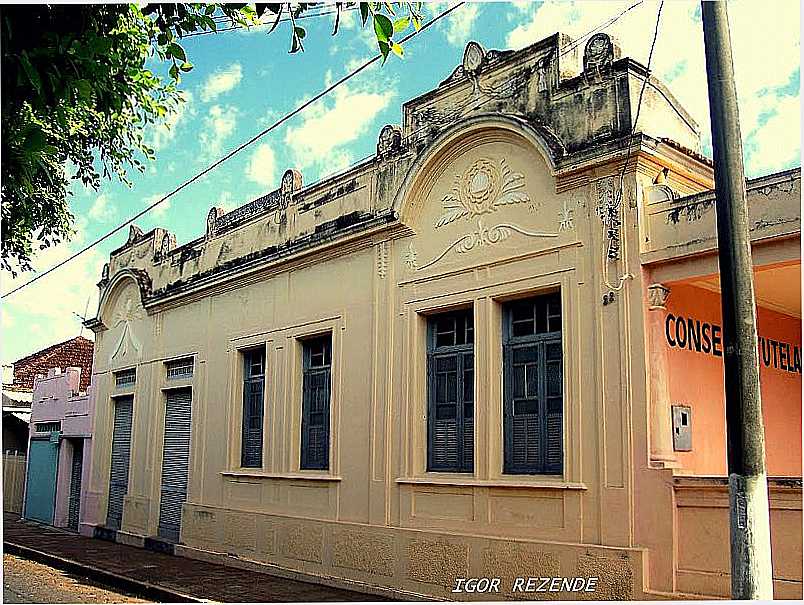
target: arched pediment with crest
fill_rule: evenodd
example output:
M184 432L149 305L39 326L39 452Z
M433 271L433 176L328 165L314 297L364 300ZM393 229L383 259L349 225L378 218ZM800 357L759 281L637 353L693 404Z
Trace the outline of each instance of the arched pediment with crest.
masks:
M395 200L395 207L401 218L416 234L403 253L404 269L411 273L450 270L537 249L551 248L575 238L575 217L578 205L577 194L556 193L554 171L555 143L538 130L515 118L488 116L473 118L454 127L436 140L411 168Z
M127 367L137 363L141 360L145 343L149 336L147 313L143 305L143 299L150 285L150 281L142 270L128 269L115 274L105 289L99 302L98 319L105 328L102 340L95 344L100 350L96 351L96 359L108 363L110 368Z

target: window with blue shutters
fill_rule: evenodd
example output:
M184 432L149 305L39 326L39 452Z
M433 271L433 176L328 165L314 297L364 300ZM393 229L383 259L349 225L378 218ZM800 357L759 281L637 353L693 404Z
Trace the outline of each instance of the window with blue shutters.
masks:
M472 473L474 469L474 433L473 429L474 403L474 338L472 309L430 316L428 322L428 438L427 471Z
M504 474L563 474L563 401L561 301L559 292L529 299L513 301L504 306L503 347L504 393Z
M244 369L242 431L241 466L247 468L262 468L263 426L265 379L265 348L260 348L243 352Z
M301 457L300 468L304 470L329 470L329 462L331 372L331 335L302 340L303 365Z

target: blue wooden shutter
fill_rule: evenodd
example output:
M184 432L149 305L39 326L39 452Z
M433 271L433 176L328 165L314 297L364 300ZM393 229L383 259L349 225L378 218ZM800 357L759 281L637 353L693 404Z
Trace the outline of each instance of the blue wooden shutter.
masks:
M263 349L246 352L244 356L243 415L242 428L241 466L247 468L262 468L263 432L264 396L265 370L265 354Z
M326 336L303 342L303 387L301 453L300 468L306 470L329 470L330 397L331 373L331 336Z
M504 472L510 474L561 474L563 470L563 388L560 301L560 295L552 294L534 299L512 303L506 309L504 331Z
M459 433L458 426L460 415L459 407L460 401L458 393L460 357L457 353L431 356L432 376L431 399L429 416L430 436L429 452L430 456L429 470L457 470L459 466Z
M474 386L473 317L471 309L432 316L429 321L428 334L428 417L427 470L437 472L473 472L474 468Z

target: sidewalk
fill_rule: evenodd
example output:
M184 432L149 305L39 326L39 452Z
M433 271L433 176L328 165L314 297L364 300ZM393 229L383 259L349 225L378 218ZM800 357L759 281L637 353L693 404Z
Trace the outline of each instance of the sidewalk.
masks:
M4 513L3 541L5 551L86 576L160 602L299 602L376 601L387 600L377 596L282 578L263 573L169 555L102 540L89 538L48 526L20 520L19 516L12 513Z

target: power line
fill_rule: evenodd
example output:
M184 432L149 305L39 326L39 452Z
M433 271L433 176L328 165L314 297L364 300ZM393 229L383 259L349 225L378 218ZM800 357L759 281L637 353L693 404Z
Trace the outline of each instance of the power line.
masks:
M638 1L624 9L614 16L607 19L572 41L564 50L557 55L558 59L572 52L586 39L595 33L612 25L633 9L643 4L645 0L638 0ZM339 171L324 176L325 179L329 179L345 173L376 156L376 151L352 162L345 168ZM409 144L420 133L430 128L429 124L409 132L405 137L400 140L403 146ZM473 106L472 109L476 110L491 102L497 100L492 97Z
M181 191L213 170L264 136L320 99L342 84L358 74L380 59L382 55L377 54L355 69L318 93L310 99L222 157L191 178L185 181L170 192L138 213L54 266L1 296L0 299L5 298L19 291L51 273L107 239L177 193ZM449 8L421 26L419 30L412 32L399 41L401 45L419 34L464 4L463 2Z

